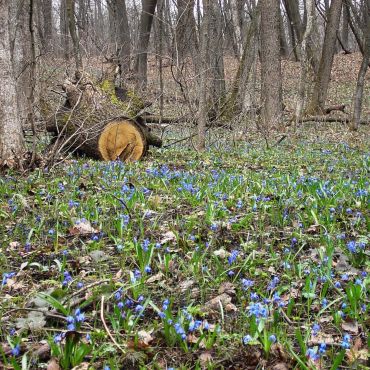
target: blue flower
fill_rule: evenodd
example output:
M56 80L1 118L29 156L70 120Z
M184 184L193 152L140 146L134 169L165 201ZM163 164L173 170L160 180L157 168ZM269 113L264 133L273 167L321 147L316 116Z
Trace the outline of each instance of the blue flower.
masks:
M351 338L349 334L345 334L343 337L343 339L341 343L341 347L345 349L349 349L351 346L350 342Z
M151 267L148 265L146 266L145 267L145 272L148 274L150 274L152 271Z
M309 359L313 361L317 361L319 358L319 356L317 352L317 349L311 348L309 348L306 353L306 355Z
M245 335L243 338L243 344L246 345L252 340L252 337L249 335Z
M84 321L85 320L85 316L83 312L81 312L79 308L75 310L75 320L76 322L80 322L80 323Z
M319 353L321 354L325 354L327 347L326 343L321 343L319 347Z
M267 290L271 290L274 289L279 282L280 281L278 277L276 275L270 282L267 287Z
M254 285L254 281L247 279L242 279L243 289L245 289L246 290Z
M273 334L269 336L269 341L273 343L275 343L277 340L276 336Z
M260 303L251 303L249 307L248 305L249 312L249 316L254 316L258 319L263 318L267 318L268 314L268 310L266 306L265 306Z
M321 329L319 324L315 323L316 324L313 324L312 329L312 333L315 337L317 335L320 330Z
M141 246L143 251L145 252L148 251L150 243L149 239L145 239L142 244Z
M55 335L53 339L54 341L54 343L58 344L63 340L65 335L64 333L60 333L60 334Z
M228 261L229 265L233 264L237 258L239 254L238 250L232 250L230 256L229 254Z
M349 241L347 244L347 246L348 250L352 253L356 253L357 251L357 245L355 241Z
M21 349L19 344L17 344L12 350L11 352L14 357L16 357L20 355L20 353Z
M16 273L14 272L11 272L7 273L3 273L2 282L1 286L7 285L6 284L8 280L9 279L16 275Z
M138 305L135 307L135 311L137 312L141 312L145 309L144 308L142 305Z

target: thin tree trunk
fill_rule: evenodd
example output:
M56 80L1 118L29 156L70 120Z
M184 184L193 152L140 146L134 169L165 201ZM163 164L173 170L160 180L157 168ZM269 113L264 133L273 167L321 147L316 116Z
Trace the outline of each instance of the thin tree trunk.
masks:
M220 11L220 7L216 1L210 1L208 9L209 9L208 20L209 31L208 35L209 39L209 47L212 51L212 58L209 58L210 65L211 91L212 102L214 110L217 112L219 108L221 100L225 99L226 92L225 75L224 71L223 50L224 39L222 29L222 16Z
M323 111L327 95L333 61L335 52L337 35L337 31L339 24L342 6L342 0L332 0L328 15L324 41L322 49L322 53L318 72L310 104L308 108L308 114L317 114Z
M345 50L349 50L349 22L350 16L349 12L348 7L344 5L342 11L342 21L341 40L342 42Z
M369 69L370 57L370 0L366 0L368 1L364 5L364 17L366 21L366 24L364 28L365 39L364 44L364 51L362 63L359 71L357 81L356 88L354 96L354 109L351 127L351 130L355 131L357 130L361 120L361 116L363 97L363 93L365 82L365 78L368 67Z
M284 21L280 8L279 21L280 19L279 25L280 23L280 48L282 57L284 57L288 56L288 47L286 39L285 29L284 25Z
M60 3L60 32L61 38L60 42L63 56L67 61L69 58L69 40L68 33L69 35L68 26L68 21L67 10L66 1L68 0L61 0Z
M109 19L110 33L111 45L112 43L111 51L116 54L119 58L120 63L122 71L126 73L130 70L131 42L130 31L125 0L110 0L108 3Z
M147 59L148 49L151 31L153 19L157 3L157 0L142 0L142 10L139 29L139 34L137 52L138 53L136 63L135 69L137 80L137 87L146 88L147 84Z
M261 93L262 115L262 130L266 139L271 128L282 128L282 82L280 54L279 25L279 3L275 0L260 0L261 4Z
M200 48L199 63L200 67L199 88L199 108L198 131L198 143L197 148L200 152L205 150L206 127L208 120L207 98L208 94L207 83L207 79L209 63L209 28L210 2L211 0L203 0L203 17L201 25L200 36Z
M15 2L10 4L6 1L0 1L0 82L1 80L0 89L0 166L12 166L16 165L16 161L21 155L24 148L22 128L18 113L18 106L16 88L16 83L12 64L10 40L9 19L10 19L9 8L16 6Z
M183 62L185 57L191 53L191 48L195 48L198 49L198 43L195 20L194 15L194 0L178 0L177 5L178 8L177 13L177 20L175 38L175 45L177 64Z
M52 0L43 0L42 5L43 30L42 35L43 33L42 41L43 41L42 45L44 53L45 52L50 52L52 48L53 42L53 19L52 4ZM39 9L42 6L38 5Z
M65 0L67 1L66 5L68 20L69 30L73 45L73 52L75 61L76 69L78 71L82 70L82 59L80 51L79 40L79 38L77 32L75 18L75 0Z
M307 84L307 76L309 68L309 56L307 50L307 42L312 32L314 23L313 20L315 7L314 0L306 0L307 26L305 32L303 36L301 47L301 55L300 78L298 90L298 96L296 108L296 121L298 122L301 118L306 98Z
M257 31L259 27L260 13L260 6L257 6L251 16L252 17L247 30L243 48L243 52L232 87L230 96L227 103L228 105L228 111L232 110L234 112L241 108L243 112L245 112L250 109L252 104L251 99L246 96L251 95L248 89L251 69L256 56L257 42Z

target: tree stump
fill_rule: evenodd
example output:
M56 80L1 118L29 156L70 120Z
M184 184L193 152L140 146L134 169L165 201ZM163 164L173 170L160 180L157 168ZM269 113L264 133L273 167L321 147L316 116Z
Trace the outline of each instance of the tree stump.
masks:
M103 81L99 84L95 83L85 74L76 73L75 80L66 80L63 86L66 96L65 103L47 123L47 131L53 133L60 142L57 147L67 151L77 151L95 159L108 160L115 160L119 159L126 162L139 160L146 154L149 144L161 148L162 140L151 133L149 128L138 114L142 107L140 99L131 92L120 95L116 94L117 89L114 84L113 79L103 75Z

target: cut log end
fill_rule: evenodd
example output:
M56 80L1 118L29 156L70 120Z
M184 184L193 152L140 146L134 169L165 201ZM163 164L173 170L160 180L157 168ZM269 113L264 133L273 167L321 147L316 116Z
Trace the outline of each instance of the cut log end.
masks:
M106 125L99 137L98 144L99 151L102 159L107 160L116 160L118 159L125 162L130 162L139 160L145 155L147 148L147 141L140 127L135 123L128 120L122 119L120 120L115 120Z

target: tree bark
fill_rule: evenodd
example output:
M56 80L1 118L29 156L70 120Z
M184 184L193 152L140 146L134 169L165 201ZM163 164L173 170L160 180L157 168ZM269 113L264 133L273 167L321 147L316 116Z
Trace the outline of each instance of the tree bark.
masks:
M112 52L116 52L120 62L122 72L127 73L130 69L131 43L130 30L128 20L126 4L126 0L108 0L109 12L110 16L111 14L110 25L110 35L112 46Z
M16 165L16 161L22 153L24 148L22 128L21 122L18 113L18 108L16 88L16 84L11 58L9 23L10 16L8 6L12 7L16 6L16 2L11 2L11 6L7 1L0 1L0 82L1 80L0 89L0 165L12 166Z
M328 14L328 19L325 31L325 35L320 63L312 96L308 111L309 114L317 114L323 111L327 95L333 61L336 47L337 31L339 25L342 6L342 0L332 0Z
M68 60L69 58L69 40L68 33L69 35L68 27L68 23L67 8L66 4L67 0L60 0L60 41L62 53L65 59Z
M302 38L305 30L299 11L299 3L295 0L284 0L284 4L286 9L292 32L292 38L295 43L292 46L296 56L298 60L301 57L297 51L298 50L297 45L302 42ZM318 67L318 62L314 46L310 39L307 39L307 49L309 56L310 63L314 71L317 71Z
M194 15L194 0L177 0L177 20L175 38L175 45L177 64L178 65L183 62L185 57L192 53L192 48L195 48L197 50L199 46L198 43L196 27Z
M198 139L197 148L200 152L205 150L206 127L208 120L207 96L208 96L207 80L209 63L209 24L210 2L214 0L203 0L203 17L201 25L200 38L200 42L199 63L200 67L199 88L199 107L198 130Z
M312 33L313 27L313 20L315 7L314 0L307 0L306 2L307 22L307 26L304 34L301 45L301 55L300 78L298 90L298 95L296 107L296 111L295 115L298 122L301 117L303 111L306 98L307 86L307 76L309 68L309 55L307 51L307 41Z
M207 21L209 29L208 35L209 39L209 47L212 51L212 58L208 58L209 62L211 85L210 95L212 100L213 109L218 113L221 101L225 98L226 90L223 54L223 46L224 42L222 26L222 18L220 8L216 1L210 1L208 6L209 12Z
M142 87L140 88L145 89L147 85L147 56L150 37L153 20L154 15L157 3L157 0L142 0L142 11L140 20L137 52L138 54L137 56L135 69L137 81L137 87Z
M367 0L364 6L364 16L366 23L364 29L365 40L364 41L364 50L362 63L359 71L357 81L356 88L354 96L354 108L352 122L351 126L351 130L355 131L357 130L361 120L362 103L363 99L363 93L365 82L365 78L368 67L369 69L370 57L370 0Z
M271 128L282 128L282 82L280 54L279 25L279 2L272 0L261 0L261 91L262 117L262 127L263 134L267 137Z
M350 16L349 12L348 7L343 5L342 14L342 21L341 40L342 42L345 50L349 50L349 22Z
M78 71L82 70L82 59L80 50L79 39L76 26L75 15L75 0L66 0L66 9L67 13L69 30L73 45L73 52L75 61L76 69Z
M53 43L53 19L52 4L52 0L43 0L42 3L43 32L43 36L42 41L43 41L42 46L44 52L47 53L51 51Z

